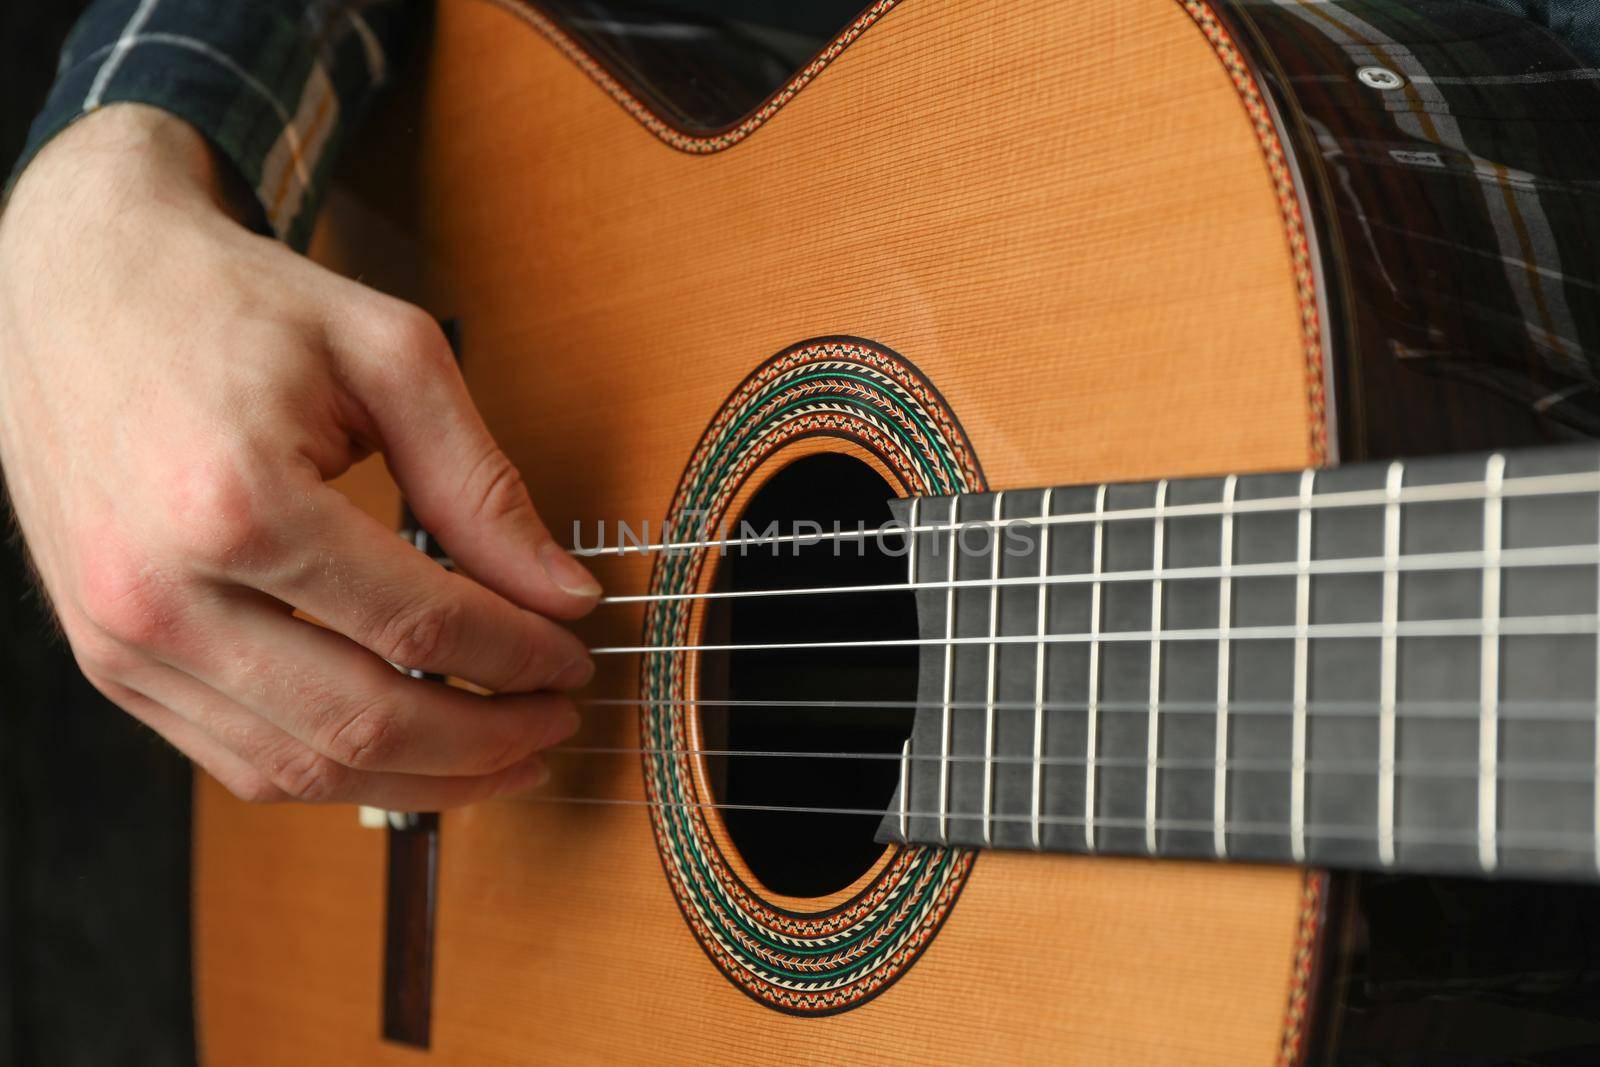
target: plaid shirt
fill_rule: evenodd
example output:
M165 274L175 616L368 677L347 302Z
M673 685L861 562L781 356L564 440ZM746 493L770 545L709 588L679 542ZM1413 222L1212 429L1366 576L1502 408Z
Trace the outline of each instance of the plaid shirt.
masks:
M57 77L16 169L18 173L48 139L81 116L115 102L137 102L161 108L193 124L233 164L257 196L270 231L299 249L306 246L331 166L343 141L386 78L425 11L417 0L95 0L77 23L62 51Z
M34 123L18 172L46 140L82 115L114 102L134 101L162 108L194 124L229 159L256 193L270 230L296 247L305 247L333 160L358 115L367 107L424 14L422 0L96 0L82 17L62 51L58 77L44 109ZM1590 63L1600 63L1600 0L1475 0L1549 26Z

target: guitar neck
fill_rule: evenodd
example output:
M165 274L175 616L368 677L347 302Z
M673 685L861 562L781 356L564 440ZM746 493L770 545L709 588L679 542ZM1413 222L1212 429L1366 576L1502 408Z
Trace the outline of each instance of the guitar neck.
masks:
M1308 863L1324 866L1595 878L1597 873L1597 609L1600 587L1600 450L1584 447L1444 457L1307 472L996 493L898 502L896 518L914 528L907 569L917 595L922 657L916 720L883 839L989 847Z

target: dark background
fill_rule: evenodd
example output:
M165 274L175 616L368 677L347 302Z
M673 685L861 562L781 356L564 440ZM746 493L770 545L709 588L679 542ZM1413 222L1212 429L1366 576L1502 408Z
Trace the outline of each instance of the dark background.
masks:
M190 1001L187 860L190 776L187 765L169 746L100 697L81 677L41 603L30 591L20 547L12 537L0 549L0 1065L77 1067L189 1065L194 1059ZM77 0L0 1L0 175L9 173L52 77L60 44L84 3ZM5 510L0 523L9 532L11 517Z

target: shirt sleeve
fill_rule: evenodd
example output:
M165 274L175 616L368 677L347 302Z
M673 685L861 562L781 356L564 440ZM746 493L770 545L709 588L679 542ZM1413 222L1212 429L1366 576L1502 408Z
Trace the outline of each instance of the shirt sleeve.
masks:
M1476 2L1521 16L1548 28L1576 55L1592 66L1600 66L1600 4L1592 0L1476 0Z
M230 161L258 198L266 225L280 238L303 250L339 147L392 70L423 18L423 4L410 0L95 0L76 24L63 49L56 79L44 107L34 122L12 180L48 140L78 118L115 102L136 102L161 108L193 125Z

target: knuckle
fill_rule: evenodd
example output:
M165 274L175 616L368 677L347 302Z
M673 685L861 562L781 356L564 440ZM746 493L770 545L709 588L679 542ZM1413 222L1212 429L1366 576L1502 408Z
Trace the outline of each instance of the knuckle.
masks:
M274 542L268 511L262 501L272 496L252 470L252 462L237 456L222 456L200 461L170 481L169 513L178 548L185 558L213 570L260 564L271 554Z
M379 769L388 763L400 744L398 716L386 701L378 700L361 706L345 717L329 736L324 749L330 759L342 767L360 770Z
M382 621L363 643L388 661L416 669L426 669L442 663L444 658L451 650L459 628L460 608L449 601L429 600L407 605Z
M480 777L492 775L515 765L528 757L534 748L524 736L508 731L502 731L486 739L480 750L472 757L464 761L464 765L458 769L460 774L471 777Z
M447 601L429 601L406 606L385 620L364 644L390 661L407 668L426 668L439 664L450 650L459 626L459 607Z
M316 803L335 799L349 780L349 770L316 750L296 742L289 742L260 755L256 764L267 781L287 799Z
M290 797L266 776L255 772L233 774L225 779L219 779L227 790L240 800L252 805L282 803Z
M269 780L289 798L301 802L314 803L330 801L339 797L349 775L348 769L332 759L308 748L302 749L274 760L268 776Z
M130 553L113 549L91 549L80 556L77 576L76 603L83 617L103 638L80 640L73 645L91 668L113 674L123 659L105 639L138 649L168 644L179 623L180 605L169 576L151 562L138 560Z
M239 755L252 765L261 765L264 758L270 758L273 751L273 739L260 721L251 716L211 715L206 718L205 727L224 748Z
M563 664L556 643L538 632L530 630L522 639L515 651L508 677L520 680L534 688L543 688L550 683Z
M391 336L392 348L410 362L454 370L454 357L439 325L428 313L413 305L394 301L385 312L385 328Z
M532 503L519 469L501 449L493 447L476 463L462 484L468 513L474 522L498 523L508 518L532 514Z
M125 677L143 663L143 658L128 646L94 626L83 627L75 626L68 630L68 641L79 670L96 689L113 700L118 699L111 691L117 687L116 680Z

